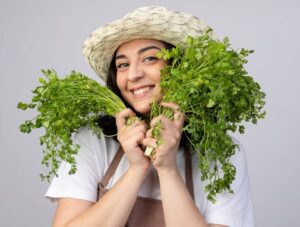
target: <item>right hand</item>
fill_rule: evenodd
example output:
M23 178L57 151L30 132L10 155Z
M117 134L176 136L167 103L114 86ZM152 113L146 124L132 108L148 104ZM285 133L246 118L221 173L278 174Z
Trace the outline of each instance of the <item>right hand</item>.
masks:
M145 138L146 132L148 128L147 124L143 121L137 120L133 124L129 125L126 124L126 118L136 116L134 112L128 108L116 114L116 123L118 131L117 139L124 150L124 152L128 159L131 168L135 169L139 169L146 170L148 169L151 163L150 159L144 155L144 152L142 148L141 141Z
M167 171L174 170L178 171L178 165L177 167L176 157L179 147L182 135L182 130L184 123L184 114L179 111L179 107L177 104L169 102L161 102L160 105L166 108L172 109L174 113L174 119L172 120L163 115L159 115L151 120L150 125L151 129L148 130L146 134L146 139L143 140L143 145L151 147L155 149L155 157L153 161L153 165L159 173L160 172L165 170ZM160 124L160 128L159 133L162 144L158 146L158 140L153 137L153 130L159 122Z

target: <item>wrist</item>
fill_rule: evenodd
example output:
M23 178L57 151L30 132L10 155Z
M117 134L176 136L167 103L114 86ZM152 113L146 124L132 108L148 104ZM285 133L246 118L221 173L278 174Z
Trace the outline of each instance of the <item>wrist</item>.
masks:
M145 177L149 168L149 165L148 167L146 166L130 166L127 172L128 172L129 175L136 179L143 180Z
M169 177L175 177L180 175L177 166L170 168L163 167L157 168L157 172L160 178Z

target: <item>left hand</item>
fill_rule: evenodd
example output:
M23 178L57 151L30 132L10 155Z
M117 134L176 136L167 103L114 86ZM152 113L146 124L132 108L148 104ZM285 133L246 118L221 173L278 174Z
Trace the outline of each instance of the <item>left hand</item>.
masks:
M158 171L163 170L176 169L177 167L176 160L176 156L179 146L182 134L182 129L184 122L184 115L178 109L180 108L174 103L164 102L160 105L172 109L174 112L174 120L169 119L162 115L154 118L150 123L151 128L147 131L146 136L142 141L143 146L149 146L154 148L156 153L155 159L153 161L153 165ZM157 146L157 140L152 137L152 131L155 126L159 121L161 125L160 131L160 135L163 143L159 146Z
M146 132L148 128L144 121L137 120L130 125L126 125L126 119L130 117L134 117L135 113L130 109L128 108L123 110L116 115L116 123L118 131L117 138L120 144L123 148L125 154L129 162L129 166L133 169L139 172L146 172L150 165L150 160L144 156L144 153L141 147L141 142L145 137Z

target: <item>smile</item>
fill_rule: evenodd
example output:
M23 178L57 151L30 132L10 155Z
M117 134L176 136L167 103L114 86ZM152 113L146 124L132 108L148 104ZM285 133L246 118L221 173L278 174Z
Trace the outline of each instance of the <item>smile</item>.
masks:
M146 95L148 92L149 94L149 91L153 89L154 86L148 86L144 87L137 89L132 90L132 91L134 95L135 96L140 97Z

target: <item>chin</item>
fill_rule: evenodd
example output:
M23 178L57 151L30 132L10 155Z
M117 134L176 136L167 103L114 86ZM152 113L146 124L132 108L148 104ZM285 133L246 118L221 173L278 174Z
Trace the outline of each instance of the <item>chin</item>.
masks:
M133 106L135 110L135 111L144 116L146 116L150 115L151 109L149 105L145 106Z

